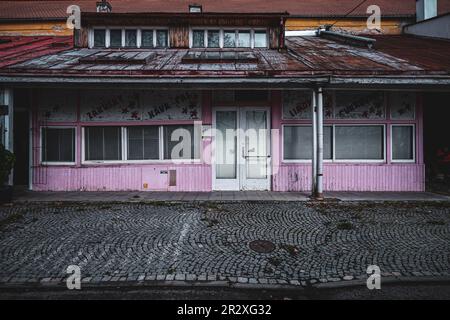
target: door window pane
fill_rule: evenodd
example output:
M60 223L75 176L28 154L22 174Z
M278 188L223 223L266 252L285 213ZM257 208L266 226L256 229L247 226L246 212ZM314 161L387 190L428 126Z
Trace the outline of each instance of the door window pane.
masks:
M94 32L94 47L105 47L105 31L104 29L100 30L99 29L95 29Z
M122 30L114 29L116 30L110 30L110 47L121 47L122 43Z
M153 30L142 30L141 33L141 47L142 47L146 48L153 47Z
M199 131L194 135L194 125L170 125L163 127L164 151L164 159L200 159L200 144L201 132ZM201 126L197 126L199 130Z
M237 111L216 111L216 134L215 138L216 146L216 179L236 179L237 175L237 138L236 134L237 124Z
M140 160L159 159L159 126L147 126L143 127L139 126L133 127L128 127L127 131L128 137L128 160Z
M284 126L283 133L283 144L284 160L312 160L312 126ZM332 159L332 126L324 126L323 149L324 151L323 158L328 160Z
M75 162L75 128L42 128L42 162Z
M414 156L413 152L414 148L413 146L414 140L413 136L414 134L414 126L392 126L392 160L413 160Z
M211 48L219 48L220 45L219 40L219 31L213 31L209 30L207 33L208 41L208 47Z
M250 47L250 31L244 31L240 30L238 34L238 47L246 47L246 48Z
M156 33L156 46L160 48L163 48L168 47L168 36L167 30L157 30Z
M204 30L194 30L193 33L193 42L192 44L193 48L201 48L205 47L204 40Z
M128 47L136 47L137 45L137 31L135 30L125 30L125 46Z
M254 47L257 48L263 48L267 47L267 40L266 31L255 31L254 34L254 42L255 40Z
M85 127L85 156L86 160L95 160L99 161L106 160L121 160L121 127Z
M383 126L335 126L335 132L336 136L335 140L336 144L336 159L345 160L382 160L384 157L384 134Z
M246 111L246 129L245 144L246 154L247 174L247 178L254 179L265 179L267 175L267 116L265 111Z
M225 30L224 33L224 47L227 48L231 48L236 47L236 34L234 30Z

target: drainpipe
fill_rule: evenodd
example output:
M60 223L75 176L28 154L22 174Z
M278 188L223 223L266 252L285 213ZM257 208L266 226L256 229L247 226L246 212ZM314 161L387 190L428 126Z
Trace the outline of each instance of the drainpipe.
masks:
M312 197L314 198L316 193L317 171L317 103L316 94L315 90L312 90L312 166L311 187Z
M14 152L13 147L13 121L14 116L13 93L13 89L5 89L3 93L4 97L4 105L7 106L7 113L4 117L4 141L1 142L4 144L5 149L10 150L8 151ZM13 177L14 171L12 169L8 179L8 185L13 185Z
M315 198L319 200L323 200L323 141L323 98L322 89L320 86L317 90L317 182Z

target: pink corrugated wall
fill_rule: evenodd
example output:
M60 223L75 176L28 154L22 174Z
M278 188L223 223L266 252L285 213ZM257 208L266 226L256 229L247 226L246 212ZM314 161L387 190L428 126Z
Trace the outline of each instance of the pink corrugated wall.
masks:
M329 191L425 191L425 166L422 164L394 164L389 165L355 164L325 164L324 169L324 190ZM282 164L277 174L273 178L273 191L309 191L311 188L311 166L307 164Z
M102 165L81 165L81 155L80 130L78 130L77 143L77 166L53 166L43 167L39 166L39 156L38 149L34 148L33 189L39 191L70 191L83 190L90 191L109 190L113 191L126 190L207 191L212 190L212 170L209 164L210 155L205 152L202 163L188 164L146 164ZM422 141L422 115L421 104L419 100L417 114L416 132L417 163L397 164L386 163L382 164L326 163L324 169L324 190L339 191L425 191L425 169L423 164ZM305 163L283 163L281 152L281 139L272 135L272 159L274 163L272 185L272 191L305 191L310 190L311 166ZM282 123L290 123L281 119L281 93L275 90L272 94L272 129L281 130ZM211 113L210 94L205 91L203 110L203 124L211 124ZM177 170L177 185L168 187L168 176L160 171ZM33 114L34 130L34 144L38 144L40 139L35 109ZM209 150L210 139L203 139L203 150ZM389 140L387 138L387 160L390 155ZM80 128L82 124L78 122L76 127ZM389 125L386 132L389 138ZM148 188L143 188L146 183Z
M211 166L200 164L191 165L181 164L179 165L129 165L119 166L62 167L54 166L46 168L42 167L34 169L34 175L39 176L42 183L34 183L34 190L39 191L125 191L130 190L167 191L211 191ZM176 179L176 186L168 187L168 178L166 173L160 173L169 170L177 170ZM146 189L144 183L148 184ZM35 177L35 181L40 180ZM45 174L45 179L42 178Z

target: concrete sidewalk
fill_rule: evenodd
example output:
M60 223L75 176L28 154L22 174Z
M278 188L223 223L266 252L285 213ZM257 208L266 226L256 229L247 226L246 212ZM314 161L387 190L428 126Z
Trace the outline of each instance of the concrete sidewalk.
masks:
M233 191L199 192L135 192L131 191L119 192L48 192L16 191L14 197L14 202L147 202L170 201L178 202L181 201L282 201L306 201L310 200L309 193L303 192L279 192L257 191ZM325 199L336 199L342 201L450 201L450 196L441 195L428 192L325 192Z

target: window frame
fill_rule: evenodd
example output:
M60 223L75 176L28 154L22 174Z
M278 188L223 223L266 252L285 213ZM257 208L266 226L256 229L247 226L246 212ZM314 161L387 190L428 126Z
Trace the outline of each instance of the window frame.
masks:
M191 27L189 31L189 48L192 49L238 49L242 50L249 49L269 49L269 43L268 28L262 28L240 27L215 27L207 26L205 27ZM239 31L250 31L250 47L239 47L238 42L239 38L238 37ZM208 46L208 31L219 31L219 48L213 48ZM193 47L193 31L203 31L204 35L204 47ZM224 47L224 31L234 31L235 35L235 47ZM255 47L255 31L264 31L266 35L266 47Z
M40 131L39 129L40 134L39 145L39 161L40 165L47 166L71 166L76 165L77 157L77 127L68 125L66 126L53 125L51 125L46 126L40 126ZM73 129L74 131L74 138L73 142L74 150L74 161L67 162L61 161L54 162L50 161L43 161L43 149L44 151L43 144L43 130L48 128L53 129Z
M202 136L199 137L199 158L183 159L164 159L164 126L174 125L177 126L195 126L195 123L189 122L187 123L165 124L116 124L94 125L82 125L81 130L81 164L90 165L119 164L198 164L202 162L203 153L202 142ZM86 144L86 138L85 129L89 127L121 127L121 152L122 160L86 160L85 148ZM146 126L154 126L158 127L159 139L159 159L128 160L128 127L144 127Z
M390 162L393 163L416 163L416 126L415 124L407 123L392 123L394 124L390 124ZM413 158L411 159L394 159L393 156L393 130L392 130L394 126L399 126L397 127L406 126L412 127L413 131L412 132L412 152Z
M129 26L125 27L115 26L97 26L89 29L88 44L88 48L103 49L117 49L121 48L130 50L143 48L148 49L161 49L170 48L170 43L169 28L160 26ZM96 47L94 41L94 30L105 30L105 47ZM121 46L115 47L111 47L110 36L110 30L121 30ZM166 31L167 35L167 47L156 47L156 32L159 30ZM136 47L129 47L125 46L126 42L126 30L136 30ZM153 45L152 47L142 47L142 31L152 31L153 35L152 41Z
M123 48L130 49L138 49L138 39L139 29L135 27L125 27L127 28L123 28L122 35L122 40ZM136 32L136 46L126 46L126 32L128 31L132 31L135 30Z
M299 124L297 123L285 123L283 124L282 125L282 133L281 146L282 158L282 162L287 163L311 163L312 159L287 159L285 158L284 149L284 138L285 128L286 126L291 127L311 127L311 131L312 129L312 124L304 123ZM332 158L330 159L323 159L324 163L332 163L334 158L334 125L332 124L324 124L324 127L331 127L332 140L331 141L332 145L331 146L332 151L331 154Z
M387 142L386 131L386 124L382 123L341 123L337 124L333 124L333 162L338 163L386 163L387 158L386 153L386 146ZM375 126L382 127L383 137L382 141L383 145L383 159L336 159L336 134L335 129L339 126L343 127L348 126L356 127L354 126Z
M119 125L108 125L104 124L106 125L88 125L90 126L83 125L81 128L81 157L82 155L81 162L83 164L103 164L118 163L122 163L124 158L124 149L123 145L124 141L124 137L123 126ZM121 130L121 150L120 154L121 156L121 160L86 160L86 149L85 151L86 143L86 128L88 128L89 127L119 127Z
M387 155L386 156L387 145L386 128L386 124L380 123L324 123L324 127L332 127L332 143L331 147L332 151L332 159L323 159L324 163L337 163L335 164L344 163L386 163ZM383 127L383 159L336 159L336 135L335 128L338 126L376 126ZM311 123L304 122L302 123L283 123L282 126L281 149L282 155L282 163L300 163L302 164L311 163L312 159L285 159L284 154L284 126L297 126L312 127Z

